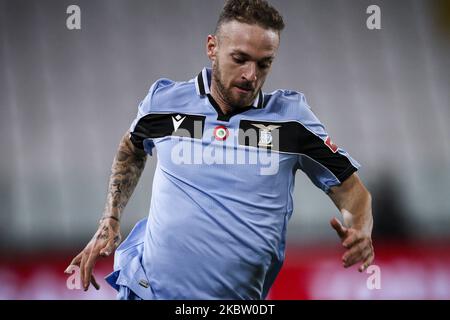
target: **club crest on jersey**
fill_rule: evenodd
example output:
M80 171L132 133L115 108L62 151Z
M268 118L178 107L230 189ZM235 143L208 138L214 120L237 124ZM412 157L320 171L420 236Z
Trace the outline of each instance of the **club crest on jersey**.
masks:
M259 134L259 139L258 146L265 147L272 147L273 138L272 133L272 131L281 127L282 126L270 125L266 126L261 124L251 124L259 129L260 129Z
M334 153L336 153L338 150L338 146L335 144L333 142L329 136L328 135L325 141L325 145L329 147L330 150Z
M229 130L226 127L222 126L217 126L214 130L214 136L216 140L220 141L224 141L228 138L229 134Z

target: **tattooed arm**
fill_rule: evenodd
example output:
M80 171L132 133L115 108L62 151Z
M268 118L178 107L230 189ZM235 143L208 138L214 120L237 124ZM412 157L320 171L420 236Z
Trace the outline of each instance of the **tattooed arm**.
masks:
M112 173L110 177L106 205L97 231L85 248L73 259L70 265L75 265L80 267L81 282L85 291L88 289L90 282L98 290L99 286L92 274L96 261L99 257L107 257L117 248L121 240L120 229L120 219L123 211L135 188L144 169L147 157L145 152L135 147L130 140L130 133L128 130L121 141L112 166Z

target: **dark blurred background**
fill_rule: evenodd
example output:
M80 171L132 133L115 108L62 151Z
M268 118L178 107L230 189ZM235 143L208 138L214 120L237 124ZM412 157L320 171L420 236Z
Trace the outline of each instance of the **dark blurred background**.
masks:
M303 173L298 174L295 192L295 210L289 225L287 262L270 298L306 299L315 298L450 298L450 1L400 0L395 1L333 0L284 1L272 0L272 4L284 15L287 27L283 34L279 54L264 91L286 88L302 92L335 141L363 165L359 173L373 195L374 239L378 264L383 275L382 290L366 289L367 274L359 275L354 269L342 270L339 258L342 252L329 220L339 213L325 194L314 187ZM135 117L137 106L153 82L162 76L179 81L191 79L209 62L205 53L206 36L213 32L223 1L114 0L67 1L61 0L0 0L0 282L0 299L114 298L114 292L103 282L102 291L86 293L66 288L66 277L61 273L74 255L81 250L94 233L105 202L107 184L113 157L120 139ZM122 232L125 236L137 220L148 214L155 159L149 159L143 177L125 212ZM74 3L81 8L81 30L68 30L66 8ZM374 4L381 8L381 30L368 30L366 7ZM100 277L112 270L111 259L98 265Z

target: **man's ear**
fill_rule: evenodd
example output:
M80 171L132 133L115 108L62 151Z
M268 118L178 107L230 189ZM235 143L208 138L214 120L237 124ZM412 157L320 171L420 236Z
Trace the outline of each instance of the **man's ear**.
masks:
M208 35L207 40L206 51L207 49L207 54L210 60L213 61L215 60L217 53L217 48L218 44L217 37L213 35Z

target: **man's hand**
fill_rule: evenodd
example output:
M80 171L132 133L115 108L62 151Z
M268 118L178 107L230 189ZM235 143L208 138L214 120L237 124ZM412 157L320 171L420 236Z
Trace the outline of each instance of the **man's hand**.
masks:
M105 218L100 221L100 225L94 236L85 247L72 261L70 265L78 266L80 269L81 282L85 291L89 289L90 282L98 291L100 287L92 273L96 262L99 257L107 257L111 255L119 245L121 240L120 227L120 223L110 218ZM70 266L66 269L65 273L67 273Z
M350 227L350 228L345 227L335 216L330 222L331 226L335 229L341 240L343 246L347 249L342 258L344 267L347 268L361 261L362 265L358 268L359 272L365 271L372 263L374 259L374 251L370 233L365 232ZM344 209L343 210L344 217L352 215Z

